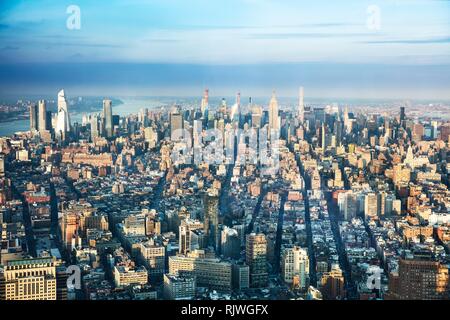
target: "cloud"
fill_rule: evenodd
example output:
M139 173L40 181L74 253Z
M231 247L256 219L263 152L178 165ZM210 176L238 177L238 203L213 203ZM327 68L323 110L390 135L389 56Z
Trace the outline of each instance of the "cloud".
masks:
M249 39L262 39L269 40L284 39L307 38L311 39L312 38L341 38L339 37L345 38L358 37L372 35L374 34L370 33L315 33L256 33L248 36Z
M407 39L387 40L376 40L366 41L362 43L373 44L425 44L446 43L450 43L450 37L442 37L444 38L439 38L419 39Z

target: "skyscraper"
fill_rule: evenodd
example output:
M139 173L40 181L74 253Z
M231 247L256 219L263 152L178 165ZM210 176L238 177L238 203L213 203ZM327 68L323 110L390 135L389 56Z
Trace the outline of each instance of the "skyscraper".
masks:
M285 282L293 286L298 287L305 290L308 284L309 272L309 259L308 255L307 250L296 246L292 248L287 248L283 251L282 258L282 263L281 267L282 271L282 276Z
M5 155L2 153L0 153L0 177L4 177L5 175Z
M299 92L299 119L302 124L304 121L304 115L305 111L304 104L304 88L302 87L300 87Z
M264 234L257 234L253 233L248 236L246 242L246 262L250 269L250 286L254 288L266 287L268 284L267 259L267 242L266 238Z
M64 141L67 137L67 133L71 132L70 131L70 119L67 102L65 97L65 93L62 89L58 94L58 103L57 101L58 109L56 125L56 133L59 138Z
M183 132L184 124L183 117L181 113L177 110L170 114L170 124L171 138L174 142L175 141L182 139L184 136Z
M204 226L205 234L208 244L212 245L215 249L217 246L219 238L218 232L219 216L219 208L218 206L219 202L219 197L213 194L209 193L205 196L204 203Z
M103 100L103 112L105 131L105 136L109 138L113 136L113 119L112 108L112 104L111 100L107 99Z
M275 92L273 92L272 97L269 104L269 130L272 130L279 131L279 127L278 104L275 94Z
M38 104L38 128L40 132L42 132L49 129L48 127L47 118L47 113L46 104L44 100L40 100Z
M201 106L201 112L203 117L205 118L206 116L206 112L208 108L209 102L209 90L207 89L205 89L203 99L202 97Z
M91 141L94 142L99 136L99 129L98 118L97 114L93 114L91 117L90 123L91 127Z
M221 252L224 257L228 258L239 259L240 255L240 241L239 236L237 230L225 226L221 232Z
M38 129L38 110L36 105L35 104L31 104L29 107L30 117L30 131L33 132L37 131Z
M404 121L406 118L405 111L405 107L403 106L401 107L400 108L400 122Z
M323 297L328 300L334 300L343 298L345 296L344 277L342 270L340 269L338 265L334 265L329 272L324 273L321 279L321 284Z

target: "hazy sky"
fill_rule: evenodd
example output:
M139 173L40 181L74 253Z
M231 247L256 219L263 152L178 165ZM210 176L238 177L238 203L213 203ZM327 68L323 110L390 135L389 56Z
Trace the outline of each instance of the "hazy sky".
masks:
M17 1L1 0L0 5L0 94L52 92L61 87L78 94L108 94L173 95L200 94L205 86L210 87L212 95L229 94L237 90L253 91L254 95L269 95L272 88L286 95L296 95L298 86L303 85L309 94L315 96L422 98L450 98L450 1L438 0L371 0L326 1L272 0L148 0L110 0L106 1L78 0L53 0ZM72 15L66 8L75 4L80 10L80 28L69 29Z

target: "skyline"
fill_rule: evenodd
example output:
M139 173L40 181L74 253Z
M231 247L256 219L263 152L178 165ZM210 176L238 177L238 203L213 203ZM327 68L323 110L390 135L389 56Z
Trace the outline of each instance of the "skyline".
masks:
M181 1L128 1L116 0L105 3L82 1L74 3L67 1L7 1L0 4L0 86L0 96L9 93L52 93L61 86L80 95L89 93L155 96L157 91L168 95L196 95L204 86L223 95L218 89L226 91L255 91L254 95L264 95L276 88L281 95L294 96L298 86L309 87L311 95L344 98L376 97L410 99L431 98L450 99L450 1L345 1L338 3L294 1L277 1L231 0L225 5L218 2L195 0L186 4ZM73 12L69 5L76 5L80 12L79 27L68 28Z

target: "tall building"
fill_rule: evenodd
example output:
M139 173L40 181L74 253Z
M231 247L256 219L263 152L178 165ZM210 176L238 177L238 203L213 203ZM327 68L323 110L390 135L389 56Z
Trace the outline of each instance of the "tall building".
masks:
M201 111L202 117L206 118L207 116L206 112L207 113L209 102L209 90L207 89L205 89L203 97L201 103Z
M357 195L351 191L346 191L348 192L342 192L338 194L338 203L339 209L344 218L344 220L349 221L355 217L357 217L356 216L358 212L358 206Z
M402 123L402 121L406 120L405 109L405 107L403 106L401 107L400 108L400 123Z
M344 278L342 270L335 264L330 271L324 273L321 279L321 289L324 299L329 300L333 300L340 299L344 298L345 294L344 282Z
M91 139L92 142L95 142L96 138L97 138L100 136L99 127L99 123L97 114L92 114L94 115L91 115L90 123Z
M47 113L46 104L44 100L40 100L38 104L38 128L40 132L42 132L48 130L49 130L49 124L47 121Z
M0 153L0 177L4 177L6 172L5 167L5 155L2 153Z
M63 141L67 139L67 135L70 131L71 124L70 123L70 117L68 109L68 105L65 97L65 93L62 89L58 94L57 106L58 108L57 116L56 121L56 131L57 137Z
M113 124L112 103L112 101L108 99L104 99L106 100L103 100L103 112L105 135L107 138L113 137L114 129Z
M173 141L177 141L183 139L184 136L183 131L184 127L184 123L182 114L178 111L177 111L170 113L170 124L171 140Z
M364 215L366 218L369 217L375 217L379 215L380 205L379 200L380 198L378 194L374 193L370 193L365 196L364 207Z
M296 247L291 248L287 248L283 250L281 264L282 276L285 283L289 284L294 287L302 289L306 289L308 285L309 279L309 257L306 249L295 246Z
M445 142L449 142L450 140L450 123L446 123L440 127L440 139Z
M179 227L179 253L184 254L186 254L197 248L193 248L194 244L192 240L193 235L192 231L203 229L203 223L197 220L186 219L181 221L181 223Z
M269 130L273 130L278 131L280 130L279 120L279 116L278 103L275 94L275 92L273 92L272 97L269 104Z
M237 290L248 289L249 287L249 267L245 264L233 264L232 271L232 276L233 288Z
M226 226L222 229L221 234L221 252L224 257L229 258L238 259L240 256L240 247L241 242L239 236L238 231L232 228L226 227Z
M268 286L267 256L267 242L266 238L264 234L257 234L253 233L247 236L246 245L246 262L250 269L250 286L254 288L264 287Z
M218 248L219 232L219 197L213 194L209 193L204 197L204 226L205 234L208 244L212 246L217 249Z
M298 109L299 116L299 120L302 124L304 121L304 115L305 111L304 104L304 88L302 87L300 87L299 92L299 111Z
M29 106L30 120L30 131L33 132L37 131L38 129L38 109L36 105L37 104L32 104Z
M39 258L35 259L11 260L5 264L2 274L0 272L0 300L56 300L57 296L56 264L54 258Z
M449 271L447 266L437 261L434 261L430 258L426 258L408 257L399 259L398 273L391 273L389 280L389 292L386 298L391 299L414 300L434 300L449 299Z

